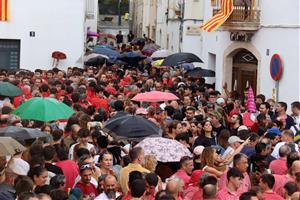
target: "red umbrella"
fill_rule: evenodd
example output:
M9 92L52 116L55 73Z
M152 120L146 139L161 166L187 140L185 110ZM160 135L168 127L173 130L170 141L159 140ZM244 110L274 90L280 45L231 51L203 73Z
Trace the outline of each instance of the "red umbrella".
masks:
M54 51L52 54L52 58L54 59L53 62L53 67L55 65L56 68L59 62L59 60L62 60L67 58L66 54L62 52L58 51ZM56 65L55 63L56 60Z
M175 95L171 93L167 92L153 91L149 92L147 92L139 94L132 98L133 101L144 102L161 102L165 101L178 100L179 98Z

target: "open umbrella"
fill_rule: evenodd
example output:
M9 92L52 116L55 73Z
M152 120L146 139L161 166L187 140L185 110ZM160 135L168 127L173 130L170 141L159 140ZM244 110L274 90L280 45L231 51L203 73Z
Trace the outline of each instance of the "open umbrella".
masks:
M90 59L84 63L86 66L91 66L98 67L100 65L104 65L102 64L106 63L107 59L101 56L97 56L99 57L95 57Z
M62 60L67 58L66 54L60 51L55 51L52 53L53 63L53 67L57 67L60 59L61 60Z
M207 77L215 77L215 72L213 70L205 69L204 69L200 67L197 67L193 69L188 71L187 74L190 77L196 78Z
M116 58L120 56L120 53L117 51L109 48L97 47L93 49L92 53L101 54L109 57L110 58Z
M13 111L14 114L20 116L21 119L28 119L42 121L46 122L61 119L66 119L76 112L65 104L56 100L57 99L50 98L34 97L20 105L18 108Z
M17 153L19 153L26 150L26 148L21 144L14 139L10 137L1 137L0 140L0 156L4 156L13 155Z
M188 148L182 144L175 140L165 138L161 137L154 137L152 138L146 138L136 145L137 146L142 147L145 153L145 155L149 155L151 154L155 155L156 159L161 162L179 162L182 157L185 156L189 156L191 157L192 155Z
M198 56L192 53L175 53L165 58L163 64L162 62L162 66L178 66L184 63L200 62L201 63L203 62Z
M100 56L104 58L109 59L109 57L105 55L98 54L94 53L90 53L92 54L89 54L85 56L84 57L84 61L86 62L91 59L97 57L99 57Z
M165 101L178 100L179 98L175 95L171 93L167 92L153 91L149 92L147 92L138 94L134 97L132 99L133 101L144 102L161 102Z
M9 127L1 128L0 129L0 142L2 139L2 137L11 137L18 141L22 142L26 140L31 139L47 137L47 134L37 129L29 128L25 128L21 127L21 128L13 126L7 126Z
M16 86L8 82L5 82L1 81L0 84L0 94L1 96L12 97L19 96L23 94L22 90Z
M173 54L174 53L169 50L163 49L160 50L158 50L154 52L151 56L151 58L162 59L160 58L165 58Z
M143 38L134 38L130 43L131 45L135 45L144 46L145 44L145 39Z
M133 52L129 52L125 53L121 54L121 55L118 59L127 63L128 65L133 66L137 66L139 62L145 59L146 57L137 53Z
M127 115L115 118L114 118L106 122L104 126L104 130L111 134L114 138L119 139L142 139L146 137L153 136L161 136L162 132L162 130L155 124L149 120L139 116L130 115Z

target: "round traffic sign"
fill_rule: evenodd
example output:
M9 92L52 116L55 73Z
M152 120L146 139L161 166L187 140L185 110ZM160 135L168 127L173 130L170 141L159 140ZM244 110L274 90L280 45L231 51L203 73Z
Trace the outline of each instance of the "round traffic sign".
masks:
M270 66L270 73L273 80L278 81L281 77L283 70L282 61L279 55L278 54L274 54L271 59Z

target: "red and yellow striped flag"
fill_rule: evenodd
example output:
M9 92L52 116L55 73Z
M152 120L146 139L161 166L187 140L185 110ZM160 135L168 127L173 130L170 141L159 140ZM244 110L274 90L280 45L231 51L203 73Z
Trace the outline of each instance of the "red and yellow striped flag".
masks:
M8 1L9 0L0 0L0 21L8 21L9 16Z
M208 32L212 32L222 25L229 17L232 14L233 10L233 0L222 0L222 2L221 6L222 6L220 11L212 17L206 22L201 26L202 29L207 31Z

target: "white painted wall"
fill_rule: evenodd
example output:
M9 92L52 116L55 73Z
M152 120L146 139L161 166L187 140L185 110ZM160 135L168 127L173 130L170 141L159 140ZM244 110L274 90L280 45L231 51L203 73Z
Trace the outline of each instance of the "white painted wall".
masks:
M283 75L280 81L279 94L279 100L289 103L300 99L300 81L299 77L300 73L300 18L299 14L300 10L300 5L299 1L289 0L282 1L280 0L263 0L258 3L261 10L261 28L256 32L251 41L250 45L257 49L261 57L261 63L258 80L260 87L258 92L266 95L267 98L271 98L272 94L272 89L275 85L275 83L271 78L269 70L270 62L271 58L274 53L278 53L281 57L283 61L284 70ZM216 89L221 90L223 81L225 77L223 72L227 69L223 69L224 61L224 51L233 43L229 38L229 32L220 29L212 33L203 32L203 49L202 58L206 64L208 61L208 53L212 53L216 54ZM205 0L204 8L205 12L204 15L205 21L212 16L212 8L210 4L210 0ZM270 51L270 55L265 55L268 48ZM231 76L231 74L225 74L225 76Z
M14 0L10 0L10 22L0 22L0 39L21 39L20 68L33 69L37 68L48 69L52 66L51 52L55 51L61 51L66 53L67 59L60 62L59 67L66 67L75 64L82 55L84 50L85 34L85 1L81 0L28 0L24 1ZM35 31L36 37L29 37L29 31Z

